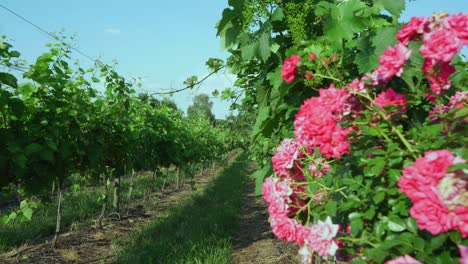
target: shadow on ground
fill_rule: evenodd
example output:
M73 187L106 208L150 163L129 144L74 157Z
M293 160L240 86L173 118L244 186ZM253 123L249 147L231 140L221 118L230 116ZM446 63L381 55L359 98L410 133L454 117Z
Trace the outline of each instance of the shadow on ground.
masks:
M188 199L171 209L169 215L165 218L156 220L142 229L129 235L127 239L116 242L120 248L117 263L214 263L219 264L231 262L232 236L238 229L240 209L243 202L241 198L245 184L247 161L247 156L244 152L236 160L208 185L205 190L194 195L192 199Z

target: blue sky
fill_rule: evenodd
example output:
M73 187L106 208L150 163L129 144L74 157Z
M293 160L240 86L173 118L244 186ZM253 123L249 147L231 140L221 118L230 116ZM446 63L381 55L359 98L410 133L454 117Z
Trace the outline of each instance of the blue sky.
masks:
M227 0L206 0L202 1L184 0L161 1L147 0L121 1L97 0L66 1L60 0L0 0L1 4L9 8L50 32L57 32L63 30L68 34L77 34L76 48L93 57L100 56L105 62L110 63L115 59L119 62L118 70L123 76L134 77L141 77L143 81L143 89L149 91L158 91L169 88L181 88L184 80L191 75L203 76L208 73L204 63L209 57L227 58L227 53L221 50L220 43L216 36L215 24L221 17L222 11L227 5ZM5 34L11 39L15 48L22 53L23 58L31 62L39 55L47 50L44 45L52 40L28 24L0 8L0 35ZM408 3L401 20L406 22L412 16L429 16L434 12L444 10L450 13L468 12L468 0L418 0ZM216 89L221 90L232 85L234 77L224 73L220 73L210 78L198 91L188 91L172 97L183 110L191 104L193 96L198 93L209 93ZM224 117L228 112L228 105L213 98L214 104L213 111L218 118ZM76 53L74 59L78 59L83 67L92 66L92 62Z

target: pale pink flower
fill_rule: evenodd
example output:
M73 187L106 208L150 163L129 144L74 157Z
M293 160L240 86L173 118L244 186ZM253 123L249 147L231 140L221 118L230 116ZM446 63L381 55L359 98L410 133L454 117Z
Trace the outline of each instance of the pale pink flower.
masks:
M406 62L411 56L412 51L404 45L398 42L394 47L387 47L386 51L379 57L380 65L371 74L363 79L370 78L371 80L372 85L384 84L388 82L394 75L400 77L403 71L403 66Z
M458 245L458 246L460 253L461 257L460 260L460 264L468 264L468 246Z
M306 240L308 246L314 251L318 252L319 255L324 257L329 256L334 256L338 250L338 246L334 240L337 234L339 227L337 224L333 224L330 217L327 217L326 221L319 220L317 224L312 225L310 228L310 233Z
M294 139L284 139L278 147L275 153L272 158L272 162L274 171L276 172L278 176L283 177L288 177L290 171L297 162L300 157L300 151L299 146Z

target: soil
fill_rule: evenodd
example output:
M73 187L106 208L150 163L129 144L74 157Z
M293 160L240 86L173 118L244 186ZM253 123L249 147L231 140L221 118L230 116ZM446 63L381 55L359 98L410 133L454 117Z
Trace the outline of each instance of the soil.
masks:
M255 196L255 184L254 180L250 178L245 189L245 193L243 198L244 204L242 208L240 224L238 233L234 238L234 250L231 261L234 264L245 264L249 263L256 264L265 264L282 263L280 264L298 263L297 254L299 249L297 245L276 239L272 232L268 219L268 214L267 205L261 196ZM250 175L256 170L252 163L249 167Z
M162 218L167 216L170 207L175 206L193 194L191 185L187 182L176 189L175 185L166 187L165 191L151 194L147 200L141 199L131 206L128 211L119 215L114 213L107 217L102 229L95 227L87 227L82 229L61 234L58 241L57 248L52 249L51 244L53 236L38 239L8 252L0 255L0 263L5 264L28 263L42 263L46 264L53 263L112 263L115 259L115 255L116 249L113 243L115 239L141 227L147 223L157 218ZM223 169L221 167L215 170L206 171L195 178L195 188L199 190L204 188L207 183Z

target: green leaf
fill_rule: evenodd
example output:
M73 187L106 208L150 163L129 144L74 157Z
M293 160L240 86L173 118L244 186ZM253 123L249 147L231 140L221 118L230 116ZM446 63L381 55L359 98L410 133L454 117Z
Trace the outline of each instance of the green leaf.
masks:
M270 19L270 21L281 21L283 20L285 16L283 11L281 7L277 7L279 8L276 8L272 15Z
M373 71L375 68L379 63L378 58L375 54L375 48L372 44L370 38L366 37L361 37L357 43L357 47L359 51L354 60L354 62L358 66L359 72L360 73L367 73ZM372 131L368 131L371 132L372 134Z
M91 78L94 83L99 83L100 82L99 78L98 78L94 76L91 77Z
M20 202L20 209L22 209L28 206L28 202L25 200L24 200Z
M281 68L276 68L275 70L270 72L267 74L267 78L270 82L271 86L272 84L273 89L277 89L282 85L283 81L280 74L281 72Z
M386 195L387 194L383 191L377 191L375 195L373 197L373 201L377 204L378 204L384 200Z
M333 200L329 200L326 205L325 207L327 214L327 215L334 216L336 215L337 207L337 202Z
M371 260L373 260L377 262L378 263L383 263L383 261L387 256L389 252L388 251L377 248L370 248L365 250L365 255L371 258Z
M393 15L394 17L399 18L402 12L405 8L405 0L374 0L374 6L383 8L385 9Z
M338 5L338 6L322 1L317 5L316 14L319 15L325 15L327 18L323 30L326 34L330 42L340 47L343 39L350 41L356 32L360 32L366 28L366 24L367 18L363 18L359 16L359 12L368 8L366 4L359 0L349 0Z
M455 112L454 118L467 117L468 115L468 108L466 107L462 108L457 108L456 110L456 114Z
M385 224L383 222L379 221L374 224L374 233L379 237L381 237L385 232Z
M260 195L261 194L263 182L266 177L272 173L272 167L270 163L269 163L260 170L259 170L252 175L253 179L254 177L256 181L256 186L255 191L256 189L256 195Z
M23 215L26 219L30 221L32 218L33 210L31 208L27 207L25 209L24 207L21 211Z
M432 238L430 244L433 251L439 248L443 245L447 238L447 236L446 234L442 234Z
M395 27L383 27L375 30L375 35L372 36L372 44L375 48L375 52L376 56L380 56L384 53L388 46L392 46L397 43L397 39L395 38L396 34L399 29Z
M24 98L29 98L33 93L37 91L37 87L34 84L30 83L23 83L25 84L20 84L17 90L19 93L19 94L23 95Z
M406 230L405 224L403 220L397 216L391 216L390 218L389 216L389 220L387 223L388 228L392 231L397 232L401 232L405 230Z
M379 176L382 172L386 164L385 159L384 157L376 157L372 159L371 159L369 163L371 170L370 168L371 175L369 176Z
M412 217L408 217L406 220L406 226L409 231L415 234L419 233L418 232L418 227L416 221Z
M363 227L363 223L361 219L359 218L352 220L350 224L350 228L351 230L350 235L354 237L355 237L362 231Z
M11 74L2 72L0 72L0 84L5 84L13 88L17 88L17 78Z
M25 109L25 107L23 103L20 99L16 98L10 98L9 102L9 106L13 114L17 117L23 116L22 115Z

